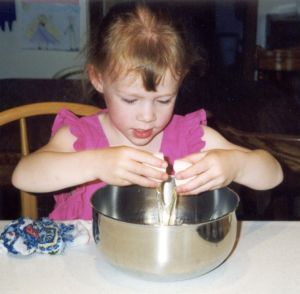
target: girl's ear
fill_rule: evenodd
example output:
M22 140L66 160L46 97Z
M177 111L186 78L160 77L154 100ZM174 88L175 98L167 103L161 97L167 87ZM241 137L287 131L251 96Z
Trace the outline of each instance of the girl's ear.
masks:
M100 73L95 69L94 65L90 64L87 67L87 71L89 79L91 83L98 92L103 93L103 81L101 73Z

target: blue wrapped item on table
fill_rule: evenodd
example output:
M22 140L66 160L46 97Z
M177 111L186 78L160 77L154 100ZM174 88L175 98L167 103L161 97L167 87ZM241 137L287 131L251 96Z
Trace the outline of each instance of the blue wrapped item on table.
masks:
M0 237L0 251L2 251L17 255L29 255L34 253L53 254L58 254L63 252L68 243L72 243L80 235L84 235L84 238L81 238L81 243L87 243L89 239L89 235L86 229L79 228L74 224L67 224L55 222L47 218L43 218L40 220L34 220L27 218L20 217L19 219L13 221L6 226Z

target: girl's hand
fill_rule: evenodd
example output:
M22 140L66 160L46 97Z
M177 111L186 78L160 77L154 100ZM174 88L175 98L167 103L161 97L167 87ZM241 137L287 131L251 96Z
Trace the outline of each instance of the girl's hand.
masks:
M112 185L124 186L134 184L146 187L150 187L153 188L159 186L161 181L167 180L168 176L166 172L167 162L157 157L153 154L149 152L129 147L121 146L119 147L111 147L99 150L97 156L100 159L94 160L92 170L93 168L94 177Z
M234 160L236 150L226 150L217 149L203 152L190 155L184 158L183 160L191 163L191 166L182 171L175 174L177 180L181 180L190 178L191 179L184 184L177 186L177 192L182 195L197 194L209 190L214 190L226 186L230 183L237 177L239 169L238 167L239 163Z

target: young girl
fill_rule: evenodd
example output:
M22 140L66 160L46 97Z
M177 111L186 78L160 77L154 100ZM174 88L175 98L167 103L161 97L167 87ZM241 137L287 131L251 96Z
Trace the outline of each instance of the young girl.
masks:
M135 184L147 187L156 187L169 177L164 169L178 159L183 159L192 165L174 176L179 180L189 179L186 183L178 186L177 190L181 195L194 194L226 186L233 181L255 189L269 189L280 183L283 177L280 165L270 154L262 150L249 150L231 143L214 130L206 126L206 116L203 109L184 116L172 115L179 87L190 67L196 60L195 55L190 49L182 34L167 16L143 6L138 6L126 11L109 13L104 20L97 35L93 39L88 52L87 70L90 81L97 91L103 94L107 108L96 115L82 118L78 118L66 110L62 110L56 118L53 128L53 135L48 144L20 161L13 174L13 184L20 189L32 192L49 192L77 186L73 191L57 194L55 210L49 215L53 219L91 219L92 213L90 198L95 191L106 184L123 186ZM155 156L156 152L164 153L165 161Z

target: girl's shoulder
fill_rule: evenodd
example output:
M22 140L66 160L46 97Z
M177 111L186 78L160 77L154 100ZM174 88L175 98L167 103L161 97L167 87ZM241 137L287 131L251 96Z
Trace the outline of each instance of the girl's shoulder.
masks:
M207 124L207 120L206 113L204 109L199 109L199 110L189 113L185 115L177 115L175 114L172 119L170 125L174 127L174 128L178 127L182 127L181 126L185 128L191 126L191 127L195 125L196 124L197 126L201 125L205 125Z
M100 122L99 117L102 114L97 114L89 116L79 117L73 113L63 108L57 115L54 121L52 128L52 135L54 135L58 130L64 126L69 127L70 132L77 138L74 144L75 150L81 150L90 148L101 147L106 146L108 143Z
M245 148L237 145L229 141L219 132L217 130L207 126L203 126L204 132L203 139L206 143L205 147L202 151L206 151L214 149L233 149L247 151L249 150Z
M52 127L52 132L55 133L61 126L66 125L73 126L77 128L83 128L98 127L99 122L98 119L98 114L88 116L80 117L76 116L75 114L70 111L66 109L61 109L56 116L54 123Z

